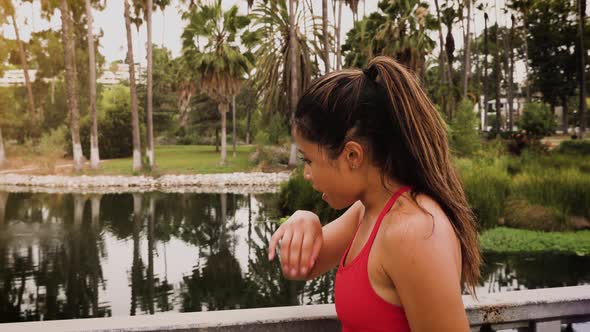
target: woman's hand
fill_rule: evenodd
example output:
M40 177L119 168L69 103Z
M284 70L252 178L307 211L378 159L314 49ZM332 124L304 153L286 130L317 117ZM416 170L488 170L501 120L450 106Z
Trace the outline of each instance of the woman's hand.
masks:
M284 276L290 279L306 279L316 262L323 243L323 239L322 226L317 215L311 212L299 210L294 213L287 221L283 223L273 235L269 245L269 260L273 260L276 255L276 248L278 243L280 246L280 259Z

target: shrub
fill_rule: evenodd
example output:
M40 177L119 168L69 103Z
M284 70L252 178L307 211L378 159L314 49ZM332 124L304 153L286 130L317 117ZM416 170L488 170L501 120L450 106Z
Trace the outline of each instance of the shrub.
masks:
M480 230L496 226L504 211L504 203L510 192L510 178L503 164L499 161L489 164L464 159L460 159L456 164L463 183L464 189L469 203L476 216Z
M565 154L579 155L590 156L590 140L566 140L561 142L556 151L557 152Z
M309 181L305 180L303 174L303 168L299 167L293 174L288 182L282 185L278 200L278 206L281 214L284 216L293 214L297 210L308 210L317 214L322 222L325 223L332 221L342 214L343 211L337 211L331 208L326 202L322 200L322 194L313 189Z
M286 146L266 145L257 145L257 147L250 157L250 160L252 164L264 169L265 168L271 168L281 166L287 166L289 159L289 150Z
M478 121L476 115L473 110L473 103L466 98L459 103L455 116L451 122L450 127L450 144L453 152L461 156L466 156L470 155L481 147L477 127Z
M535 102L525 104L522 116L517 125L533 137L540 138L551 134L556 126L555 118L548 106L544 104Z
M132 140L132 127L129 88L125 86L119 85L109 89L105 90L98 103L98 120L99 150L101 159L120 158L132 156L133 147ZM89 153L90 141L90 132L91 120L89 116L84 118L81 124L80 133L82 145L85 151ZM143 129L142 113L141 108L138 112L140 116L139 122L140 126L140 136L145 137L141 133Z
M566 215L584 216L590 217L590 212L588 206L588 202L590 202L590 175L582 173L576 169L571 168L562 170L554 169L546 169L541 172L520 174L514 178L512 186L515 197L525 199L533 204L553 207L557 209L562 213Z
M548 231L558 231L567 230L568 228L565 215L553 207L548 207L540 205L531 204L527 200L521 199L509 199L505 205L505 225L516 228L530 229Z

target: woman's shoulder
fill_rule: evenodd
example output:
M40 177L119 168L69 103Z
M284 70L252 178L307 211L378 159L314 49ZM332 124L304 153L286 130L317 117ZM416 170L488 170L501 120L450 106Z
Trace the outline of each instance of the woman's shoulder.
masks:
M415 201L407 194L402 196L383 220L382 241L380 241L391 259L403 265L411 263L417 259L449 259L461 263L459 242L451 223L439 204L429 196L422 194L418 195Z

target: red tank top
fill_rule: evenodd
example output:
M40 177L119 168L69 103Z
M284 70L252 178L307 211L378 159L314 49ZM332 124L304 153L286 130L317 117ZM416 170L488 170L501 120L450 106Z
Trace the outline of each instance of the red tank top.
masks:
M335 279L335 304L338 317L342 324L342 332L368 331L409 332L410 328L403 308L389 303L380 297L371 286L368 273L368 259L371 248L383 218L389 211L399 196L411 188L402 186L389 200L381 212L366 243L358 255L345 266L344 263L348 254L353 241L349 245L342 258Z

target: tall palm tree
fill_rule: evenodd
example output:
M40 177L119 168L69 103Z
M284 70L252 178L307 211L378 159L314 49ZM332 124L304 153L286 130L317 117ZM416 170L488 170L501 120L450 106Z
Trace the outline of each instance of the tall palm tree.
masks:
M257 69L253 77L255 88L262 103L261 107L264 114L268 116L282 113L284 119L290 118L292 100L291 59L290 37L291 33L290 15L285 1L277 2L261 3L254 9L252 14L255 21L254 29L249 37L243 40L254 47L254 54L257 61ZM298 78L296 82L298 91L304 91L310 83L312 76L318 73L317 63L312 60L316 55L324 54L324 48L313 41L307 39L305 33L296 28L295 33L296 44L299 51L296 54L296 74ZM322 29L320 23L316 24L316 20L312 17L313 33L319 33ZM305 15L297 15L301 17Z
M191 9L183 14L183 18L189 21L182 34L183 44L183 54L201 76L200 88L218 104L218 108L221 115L221 165L225 165L227 153L226 117L232 97L239 92L242 80L251 67L251 63L245 55L241 53L236 42L236 37L249 23L249 18L238 14L238 7L234 6L224 13L220 0L216 1L209 5L202 4L198 9ZM195 38L204 37L209 41L200 49L195 42Z
M326 67L325 72L326 74L330 72L330 43L328 29L328 0L322 0L322 33L324 46L323 50L324 66Z
M329 42L328 21L328 0L322 0L322 18L323 52L323 58L325 66L325 73L330 73L330 54L329 56L330 50Z
M29 112L29 117L31 122L33 135L39 135L38 130L39 120L37 116L34 98L32 88L32 83L29 74L29 67L25 49L22 41L20 38L20 34L16 19L16 15L14 6L11 0L0 0L0 5L4 16L12 18L11 19L17 41L21 63L23 71L27 93L27 97Z
M140 171L142 168L139 127L138 105L137 98L137 91L135 75L135 69L133 53L131 26L131 17L129 0L124 0L124 11L127 40L127 60L129 71L130 91L131 103L132 125L133 158L133 171Z
M1 126L0 128L0 168L3 166L6 160L5 151L3 140L2 131Z
M579 22L578 26L579 34L579 66L580 70L579 77L579 100L580 126L581 136L583 137L585 134L587 123L586 97L585 76L585 60L586 50L584 44L584 28L585 20L586 0L578 0L578 10Z
M98 144L98 131L96 107L96 66L94 45L93 24L93 15L90 0L85 0L87 19L87 32L89 60L89 105L92 124L91 125L90 139L91 143L91 158L90 165L92 169L98 169L100 160Z
M467 98L468 82L470 70L470 53L471 43L470 32L471 14L472 0L465 0L467 7L467 13L465 27L464 45L465 45L464 49L463 70L463 77L462 81L463 83L462 98Z
M296 35L296 14L294 4L294 0L289 0L289 55L290 83L290 107L291 117L295 114L297 102L299 97L297 63L298 45ZM297 147L292 139L289 160L289 165L292 166L296 165L297 157Z
M153 168L155 164L153 126L153 75L153 54L152 31L152 24L153 0L145 0L147 1L145 10L147 34L147 111L146 115L147 119L147 144L146 148L149 167Z
M61 0L60 5L62 28L62 37L65 56L65 72L66 90L70 119L70 127L72 140L73 152L74 169L79 172L82 168L82 151L79 132L79 108L76 65L75 62L75 49L72 20L67 0Z

